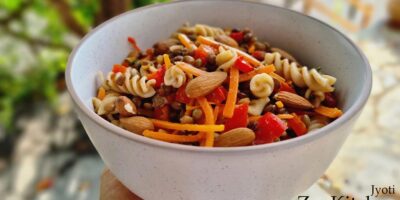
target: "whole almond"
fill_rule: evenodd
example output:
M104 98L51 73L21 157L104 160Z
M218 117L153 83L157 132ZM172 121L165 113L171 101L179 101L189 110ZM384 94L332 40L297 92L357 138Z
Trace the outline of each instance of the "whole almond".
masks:
M220 147L229 147L246 146L252 144L255 138L255 134L251 129L247 128L237 128L226 132L217 137L215 141L215 146Z
M236 47L235 48L239 46L237 42L232 38L226 35L222 34L223 35L217 35L215 36L215 40L221 43L228 45L232 47Z
M120 125L127 130L137 134L142 134L144 130L152 130L154 129L154 125L153 124L150 120L145 117L138 116L134 116L134 117L125 118L121 118L120 121Z
M282 92L278 92L275 96L275 99L281 101L285 106L293 108L302 109L313 109L314 107L308 100L303 97L293 93L284 91L280 91Z
M185 90L186 94L189 98L195 98L204 96L210 93L223 83L227 77L227 73L223 72L215 71L217 72L212 72L202 75L199 76L189 81L187 85Z
M280 53L283 57L288 59L289 61L293 62L297 62L297 61L291 54L286 51L279 48L274 47L270 49L272 50L270 51Z
M120 96L115 102L116 109L119 114L122 116L120 117L129 117L137 114L137 109L135 105L128 97L124 96Z

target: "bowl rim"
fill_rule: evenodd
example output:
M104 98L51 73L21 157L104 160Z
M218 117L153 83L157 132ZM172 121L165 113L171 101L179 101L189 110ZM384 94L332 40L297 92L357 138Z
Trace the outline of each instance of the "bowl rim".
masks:
M202 152L212 152L219 153L251 151L262 150L268 150L272 151L282 148L292 148L299 145L303 145L333 132L336 128L344 125L350 120L354 118L363 107L368 99L372 88L372 71L369 63L367 59L360 49L345 35L333 27L318 19L308 16L296 11L285 8L258 2L251 2L228 0L232 3L236 3L246 5L253 4L251 5L270 7L273 9L278 9L283 12L287 12L293 15L307 18L322 26L325 26L338 34L353 47L364 63L365 73L364 75L365 83L359 96L346 112L342 116L320 129L313 131L313 133L283 141L265 144L240 147L221 147L203 148L195 146L176 144L160 141L135 134L124 129L114 125L101 117L87 107L82 99L79 98L72 83L72 70L75 57L81 46L85 44L86 40L105 26L120 18L130 14L151 8L158 7L168 6L176 4L189 4L195 2L222 2L226 3L227 0L193 0L191 1L176 1L165 3L159 3L146 6L131 10L116 16L104 22L86 34L74 48L69 56L65 75L67 87L70 94L76 107L91 120L96 123L101 127L107 129L111 134L148 145L161 148L172 150Z

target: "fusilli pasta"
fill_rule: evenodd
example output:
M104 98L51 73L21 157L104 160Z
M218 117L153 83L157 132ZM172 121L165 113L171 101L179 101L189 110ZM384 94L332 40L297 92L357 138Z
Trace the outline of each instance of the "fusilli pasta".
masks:
M141 66L140 69L140 75L142 76L146 76L152 73L157 71L157 69L152 62L148 61L143 61Z
M211 37L218 35L225 34L225 33L221 28L215 27L210 26L202 24L196 24L194 27L196 34L204 36L213 36Z
M154 79L148 81L146 76L141 77L136 69L130 68L123 74L119 72L117 73L111 72L109 73L105 82L105 85L112 90L118 92L127 94L131 94L135 96L139 96L143 98L147 98L153 96L156 92L153 87L156 82Z
M116 113L115 106L115 102L118 98L119 95L115 93L110 93L106 95L103 100L101 100L95 97L92 99L92 103L95 111L98 115L103 115L112 114Z
M310 123L308 127L308 131L310 131L318 129L323 127L328 124L328 120L325 118L314 118L316 119L311 119Z
M249 105L248 112L250 115L260 115L262 112L265 106L270 100L268 97L264 97L264 98L255 99L250 101Z
M224 71L228 71L228 70L235 62L237 58L237 54L235 51L228 49L230 50L226 50L222 47L219 47L219 52L217 56L216 57L216 62L218 66L219 66L217 70Z
M250 82L250 89L251 91L255 96L260 98L267 97L271 94L274 88L274 82L272 77L265 73L260 73L262 74L258 74L253 77Z
M312 103L315 107L319 107L322 101L323 102L325 100L325 96L324 92L318 91L312 91L311 89L307 89L307 90L305 94L305 98L310 99L312 96L313 98Z
M265 64L274 64L276 68L277 73L283 75L285 79L290 80L297 86L302 88L307 87L313 91L330 92L334 90L333 84L336 82L336 78L332 77L332 76L320 74L316 69L309 69L305 66L301 67L295 62L290 63L288 59L282 58L281 53L275 52L273 53L266 53L264 61Z
M182 86L185 83L186 79L186 75L180 68L175 65L173 66L171 66L166 72L164 76L164 81L165 85L175 87L173 88L178 88Z

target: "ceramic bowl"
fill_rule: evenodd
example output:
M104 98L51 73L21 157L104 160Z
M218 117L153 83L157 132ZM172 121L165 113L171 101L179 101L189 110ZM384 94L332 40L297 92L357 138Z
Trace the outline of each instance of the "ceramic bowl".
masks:
M263 4L235 1L183 1L145 7L134 10L113 18L91 31L74 50L70 56L66 73L66 78L69 91L75 103L78 115L91 140L105 163L124 185L146 200L173 199L209 200L214 199L240 200L247 199L266 199L283 200L292 198L304 191L320 177L331 163L350 131L353 124L365 103L371 90L371 69L363 54L348 38L333 28L315 19L290 10ZM113 125L94 113L91 102L96 90L96 75L98 71L109 72L114 64L122 61L131 48L126 39L129 35L135 37L139 46L144 49L152 46L155 42L166 38L185 22L206 24L224 27L252 28L259 39L267 41L273 46L287 50L307 66L320 67L324 73L337 77L336 89L341 107L344 111L344 115L328 125L307 135L289 140L271 144L232 148L204 148L166 143L146 138L132 133Z

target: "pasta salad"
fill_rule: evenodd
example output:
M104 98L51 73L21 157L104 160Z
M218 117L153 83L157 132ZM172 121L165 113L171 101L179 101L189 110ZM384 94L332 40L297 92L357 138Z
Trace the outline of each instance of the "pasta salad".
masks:
M310 68L301 64L295 57L280 48L272 47L266 42L259 41L250 29L224 29L202 24L197 24L193 26L185 25L180 28L168 39L155 43L153 47L141 52L134 38L127 37L133 49L120 64L115 64L110 72L106 75L99 73L100 84L96 96L92 100L95 113L112 123L136 134L166 142L205 147L230 147L254 145L276 142L304 135L324 126L342 115L342 111L337 107L337 101L334 94L336 78L322 73L318 68Z

